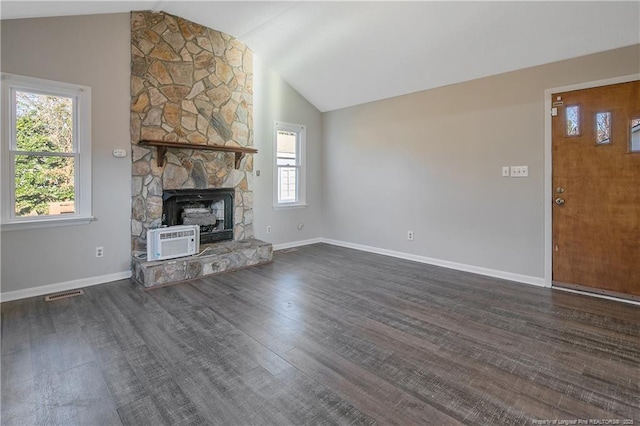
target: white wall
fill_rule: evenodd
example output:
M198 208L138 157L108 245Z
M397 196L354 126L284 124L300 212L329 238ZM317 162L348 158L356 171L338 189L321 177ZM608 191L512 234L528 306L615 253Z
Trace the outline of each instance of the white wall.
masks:
M537 278L544 277L544 89L637 73L640 69L640 45L631 47L500 75L335 111L323 114L323 195L324 237L337 240L465 265ZM501 166L529 165L529 178L501 178ZM407 230L414 231L415 241L407 241Z
M1 70L6 72L90 86L92 90L93 214L98 220L87 225L20 231L2 231L1 236L3 249L1 261L2 293L79 280L86 282L126 275L130 268L130 196L131 158L118 159L112 156L112 149L122 148L130 152L129 121L129 85L130 67L129 14L102 15L1 21ZM104 258L95 259L95 249L98 245L104 247Z
M254 176L254 229L256 238L278 245L322 237L321 148L321 113L287 83L261 61L259 57L254 57L254 145L260 152L254 156L254 169L260 171L260 176ZM274 144L273 137L275 120L307 126L306 139L306 149L307 183L306 198L308 206L299 208L273 209L274 175ZM272 226L272 233L268 234L266 230L267 226ZM302 230L296 229L299 223L305 224Z

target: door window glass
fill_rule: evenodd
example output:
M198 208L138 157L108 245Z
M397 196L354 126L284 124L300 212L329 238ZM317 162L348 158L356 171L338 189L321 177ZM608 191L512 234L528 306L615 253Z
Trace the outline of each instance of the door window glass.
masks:
M630 131L630 152L640 152L640 117L631 120Z
M596 144L602 145L603 144L611 144L611 112L598 112L596 115Z
M580 113L578 105L566 106L566 136L576 136L580 135L580 118L579 120Z

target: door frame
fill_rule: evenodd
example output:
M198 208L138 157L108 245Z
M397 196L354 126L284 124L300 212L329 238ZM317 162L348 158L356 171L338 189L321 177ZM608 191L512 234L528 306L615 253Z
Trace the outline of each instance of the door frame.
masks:
M552 224L552 200L553 196L552 179L552 145L551 110L552 106L551 97L553 93L572 91L628 82L636 80L640 80L640 73L599 80L546 89L544 93L544 111L545 123L544 146L544 231L544 287L552 287L552 265L553 245Z

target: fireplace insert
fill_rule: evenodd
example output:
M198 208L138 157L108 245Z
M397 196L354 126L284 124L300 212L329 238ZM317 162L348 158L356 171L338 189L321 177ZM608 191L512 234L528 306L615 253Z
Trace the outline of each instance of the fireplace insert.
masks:
M200 225L200 243L204 244L233 239L234 188L216 188L214 189L189 189L167 190L163 191L163 210L162 223L167 226L182 225Z

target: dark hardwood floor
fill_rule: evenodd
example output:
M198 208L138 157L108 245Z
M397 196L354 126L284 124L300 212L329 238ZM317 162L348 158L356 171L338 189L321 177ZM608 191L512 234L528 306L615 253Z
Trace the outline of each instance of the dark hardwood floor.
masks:
M84 296L47 303L41 297L2 303L2 424L162 425L213 424L218 425L409 424L544 424L537 421L615 421L640 424L640 307L531 286L320 244L289 253L275 252L274 263L146 292L134 287L128 280L86 288Z

